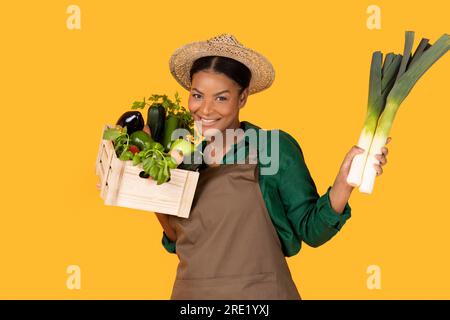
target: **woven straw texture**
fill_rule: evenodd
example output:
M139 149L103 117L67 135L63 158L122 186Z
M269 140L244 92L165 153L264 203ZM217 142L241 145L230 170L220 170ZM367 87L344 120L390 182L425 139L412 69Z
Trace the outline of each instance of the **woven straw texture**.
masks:
M242 63L248 67L252 74L251 80L249 86L249 94L254 94L270 87L274 80L275 76L275 71L270 61L261 54L251 49L244 46L231 34L221 34L205 41L202 41L189 43L177 49L170 58L169 63L170 70L177 82L187 90L190 90L191 85L189 75L193 62L198 58L211 55L228 57L236 60Z

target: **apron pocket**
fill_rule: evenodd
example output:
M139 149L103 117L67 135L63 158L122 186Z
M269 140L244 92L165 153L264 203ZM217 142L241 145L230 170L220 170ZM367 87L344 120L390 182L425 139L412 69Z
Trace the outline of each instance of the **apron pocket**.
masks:
M278 299L278 292L277 281L275 272L266 272L257 274L220 277L214 278L192 279L176 279L173 288L171 299L181 299L188 300L192 299L205 300L239 300Z

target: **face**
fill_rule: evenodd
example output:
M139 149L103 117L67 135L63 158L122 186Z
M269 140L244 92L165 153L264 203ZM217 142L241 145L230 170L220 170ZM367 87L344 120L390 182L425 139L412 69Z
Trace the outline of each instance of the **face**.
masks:
M239 95L240 86L230 78L223 74L205 70L197 72L193 75L188 104L188 107L197 125L201 123L201 133L205 136L212 134L215 130L219 130L224 133L226 129L234 129L239 128L239 110L245 105L248 95L248 87Z

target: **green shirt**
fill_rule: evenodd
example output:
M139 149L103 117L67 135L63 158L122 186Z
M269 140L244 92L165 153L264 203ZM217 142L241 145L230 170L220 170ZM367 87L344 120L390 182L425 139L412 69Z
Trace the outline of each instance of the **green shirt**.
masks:
M262 175L260 169L259 182L260 188L269 214L274 225L282 245L284 256L293 256L301 250L302 241L312 247L318 247L332 238L351 216L351 206L347 203L342 214L337 213L332 207L329 196L331 185L321 197L317 191L316 186L305 163L302 150L296 140L290 134L278 129L279 135L279 165L278 172L273 175ZM240 148L245 147L247 153L248 147L247 139L243 139L230 150L222 159L221 164L231 163L229 159L237 160ZM169 253L176 253L176 243L171 241L163 231L162 244ZM241 127L244 131L250 128L258 130L261 128L246 121L241 121ZM275 130L267 130L267 150L270 150L270 134ZM261 163L258 156L258 168L271 165Z

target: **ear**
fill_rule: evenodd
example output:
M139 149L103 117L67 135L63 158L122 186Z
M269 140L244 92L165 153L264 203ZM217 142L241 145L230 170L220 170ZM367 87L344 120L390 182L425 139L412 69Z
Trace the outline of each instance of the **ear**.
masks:
M243 108L245 106L249 93L249 88L247 87L241 94L239 98L239 109Z

